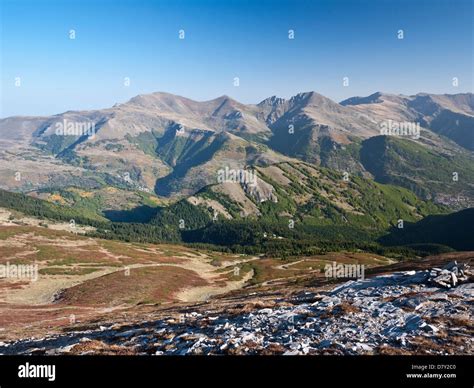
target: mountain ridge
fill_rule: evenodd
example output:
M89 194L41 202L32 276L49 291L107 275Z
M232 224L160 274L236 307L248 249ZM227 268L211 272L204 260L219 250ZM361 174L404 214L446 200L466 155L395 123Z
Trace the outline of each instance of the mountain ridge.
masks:
M103 110L71 111L47 117L11 117L0 120L0 173L2 188L20 191L43 189L59 184L89 187L107 184L132 190L144 189L169 197L189 196L216 182L217 171L225 167L240 170L249 166L262 167L282 162L303 161L338 171L373 178L382 182L392 182L415 191L425 199L429 199L431 191L439 192L438 199L458 193L468 199L461 207L474 204L474 188L468 178L474 174L474 130L472 110L474 98L472 93L436 95L421 93L411 96L397 95L377 92L365 97L353 97L338 103L314 91L297 93L289 99L272 96L256 104L243 104L225 95L206 101L198 101L164 92L138 95L125 102ZM391 160L404 161L391 168L389 162L374 163L367 156L368 145L378 143L370 140L381 135L381 123L389 122L419 122L421 131L419 138L395 137L384 146L392 147ZM445 166L444 175L434 174L436 160L451 159L461 175L460 191L449 184L449 165ZM57 135L57 128L71 124L78 126L85 124L93 125L94 135ZM402 169L411 160L419 160L418 173L407 179L397 179L407 174ZM429 158L421 159L415 154L423 150L431 154ZM25 179L14 180L15 173L20 169ZM422 169L428 169L429 180L422 174ZM384 173L374 171L383 167Z

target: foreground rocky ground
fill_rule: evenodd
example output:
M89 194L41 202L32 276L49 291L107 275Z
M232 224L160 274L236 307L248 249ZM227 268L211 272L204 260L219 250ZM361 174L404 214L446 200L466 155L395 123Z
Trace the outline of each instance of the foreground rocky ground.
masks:
M147 322L143 321L143 314L128 318L127 323L103 322L76 328L66 333L39 338L26 339L0 344L0 354L147 354L156 355L217 354L284 354L288 355L309 354L474 354L473 336L474 332L473 317L474 285L468 264L470 258L462 263L444 262L441 268L426 268L428 261L412 266L415 270L386 271L376 270L380 273L364 280L350 281L331 287L303 287L293 292L286 292L271 290L232 295L210 303L203 303L185 308L146 314Z

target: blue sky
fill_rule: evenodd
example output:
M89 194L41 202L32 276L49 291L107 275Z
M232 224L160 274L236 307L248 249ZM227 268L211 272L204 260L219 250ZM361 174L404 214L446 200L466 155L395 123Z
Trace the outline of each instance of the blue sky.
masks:
M245 103L256 103L269 96L289 97L299 92L314 90L337 101L356 95L367 95L377 91L408 94L420 92L445 93L473 92L473 12L471 0L314 0L310 1L256 0L177 0L157 1L101 0L91 1L1 0L1 86L0 117L15 115L48 115L70 110L105 108L139 94L160 91L174 93L198 100L208 100L225 94ZM452 77L459 77L459 87L452 87ZM76 31L76 40L68 39L71 28ZM397 32L404 29L404 40L397 39ZM288 39L289 29L295 30L295 39ZM21 77L21 87L15 87L15 77ZM180 41L178 31L185 30L185 39ZM130 77L130 86L124 86L124 77ZM233 86L234 77L239 77L240 86ZM349 77L349 86L343 86L343 77Z

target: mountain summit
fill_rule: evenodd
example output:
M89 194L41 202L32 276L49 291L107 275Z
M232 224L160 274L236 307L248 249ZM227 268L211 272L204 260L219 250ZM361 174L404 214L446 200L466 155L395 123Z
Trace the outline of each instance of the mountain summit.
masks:
M144 188L164 196L193 194L216 181L216 171L224 167L242 169L248 166L263 167L282 162L303 161L341 171L370 176L414 190L423 197L430 197L433 190L440 201L455 193L464 198L474 198L474 161L474 102L473 94L437 95L422 93L411 96L388 94L378 92L366 97L353 97L338 103L313 91L298 94L286 100L273 95L257 104L243 104L225 95L208 101L197 101L163 92L141 95L107 109L88 111L71 111L48 117L13 117L0 120L0 174L4 189L28 190L67 185L101 186L105 182L124 185L123 176L129 177L135 188ZM379 141L383 123L407 123L419 126L421 136L414 138L396 136L386 141ZM453 170L462 174L464 180L461 192L441 181ZM30 180L12 180L19 166ZM414 168L403 168L410 160L416 161ZM432 171L436 159L442 164Z

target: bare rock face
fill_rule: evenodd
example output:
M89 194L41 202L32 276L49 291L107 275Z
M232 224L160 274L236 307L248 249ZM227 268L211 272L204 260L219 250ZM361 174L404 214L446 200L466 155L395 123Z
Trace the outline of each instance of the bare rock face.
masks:
M246 194L254 198L257 202L261 203L267 201L271 201L277 204L278 199L275 193L274 187L270 184L255 176L254 182L246 182L242 183L242 187Z
M433 268L430 272L428 282L436 286L444 288L452 288L457 286L463 283L469 282L470 278L472 278L472 273L469 266L463 263L459 264L455 261L448 264L444 267L442 269L438 268Z

